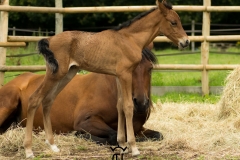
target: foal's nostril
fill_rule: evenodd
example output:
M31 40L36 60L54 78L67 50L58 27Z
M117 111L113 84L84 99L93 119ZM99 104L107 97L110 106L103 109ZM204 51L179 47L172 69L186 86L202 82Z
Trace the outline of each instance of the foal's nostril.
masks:
M184 44L184 42L183 40L183 44L181 41L180 44L183 49L184 48L186 47L190 44L190 40L187 39Z
M181 47L184 48L186 46L182 44L184 43L180 43Z

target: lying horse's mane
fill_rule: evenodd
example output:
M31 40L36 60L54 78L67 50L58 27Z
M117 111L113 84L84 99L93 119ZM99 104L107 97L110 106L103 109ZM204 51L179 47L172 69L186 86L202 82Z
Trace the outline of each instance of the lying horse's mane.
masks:
M152 12L158 8L156 7L155 7L150 10L142 13L138 15L134 18L125 22L124 22L118 26L112 28L112 30L119 31L117 30L121 30L121 29L129 26L134 22L138 20Z
M142 60L147 59L147 60L152 62L153 64L157 64L158 61L156 56L150 49L146 48L145 47L142 51ZM151 113L153 107L151 98L151 94L149 97L149 107L147 111L148 112L144 123L147 121Z
M142 51L142 57L145 58L150 61L154 64L156 64L158 61L156 55L150 50L148 48L144 48Z

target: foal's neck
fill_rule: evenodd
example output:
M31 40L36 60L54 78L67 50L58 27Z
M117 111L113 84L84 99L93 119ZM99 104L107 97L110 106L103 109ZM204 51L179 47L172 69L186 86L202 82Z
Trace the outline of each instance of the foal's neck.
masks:
M164 18L159 9L155 9L155 10L138 20L131 24L129 27L123 28L123 29L119 31L122 32L125 34L129 34L129 36L133 38L136 43L140 48L144 48L154 40L154 38L160 34L160 27L161 19Z

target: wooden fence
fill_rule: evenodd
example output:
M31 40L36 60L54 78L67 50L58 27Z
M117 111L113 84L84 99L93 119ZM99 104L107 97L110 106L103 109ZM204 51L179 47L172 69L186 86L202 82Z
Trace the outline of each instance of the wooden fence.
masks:
M61 8L62 4L57 0L56 1L56 7L41 7L19 6L9 6L9 0L3 0L0 6L1 15L0 16L0 80L0 84L3 84L4 76L4 72L9 71L36 71L45 70L45 66L5 66L6 58L6 47L13 46L26 46L25 42L37 41L45 37L23 36L8 36L8 12L26 12L49 13L55 13L57 18L56 22L56 26L61 28L56 29L57 33L62 31L61 27L62 23L61 21L63 13L81 13L104 12L142 12L150 9L154 6L123 6L89 7L75 7ZM209 58L209 42L226 41L240 41L240 35L224 35L210 36L210 12L240 12L240 6L211 6L211 0L203 0L203 6L173 6L173 9L177 11L199 12L203 12L202 36L188 36L192 42L201 42L201 64L197 65L193 64L186 65L178 64L160 64L155 66L154 70L197 70L202 72L202 94L204 95L209 94L209 85L208 70L232 70L239 65L212 65L208 64ZM157 42L166 42L170 40L163 36L157 36L154 41Z

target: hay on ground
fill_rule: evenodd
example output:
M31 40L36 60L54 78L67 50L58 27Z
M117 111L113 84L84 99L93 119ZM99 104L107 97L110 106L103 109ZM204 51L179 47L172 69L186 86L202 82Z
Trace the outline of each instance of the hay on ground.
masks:
M218 119L218 112L219 108L215 104L199 103L160 103L158 104L154 104L154 109L147 122L145 127L162 132L164 139L163 141L151 142L152 141L142 142L138 142L137 145L142 155L133 159L166 159L171 160L180 159L215 159L240 159L240 134L239 129L235 127L236 118ZM63 135L55 135L55 142L62 152L57 153L52 153L44 142L45 136L44 132L40 132L39 134L33 134L33 151L36 157L40 159L101 159L99 160L111 159L113 154L109 146L100 146L90 141L75 137L73 134ZM17 128L15 129L11 129L2 135L0 135L0 159L25 159L24 149L22 145L24 134L24 128ZM132 159L130 154L124 155L124 159Z

